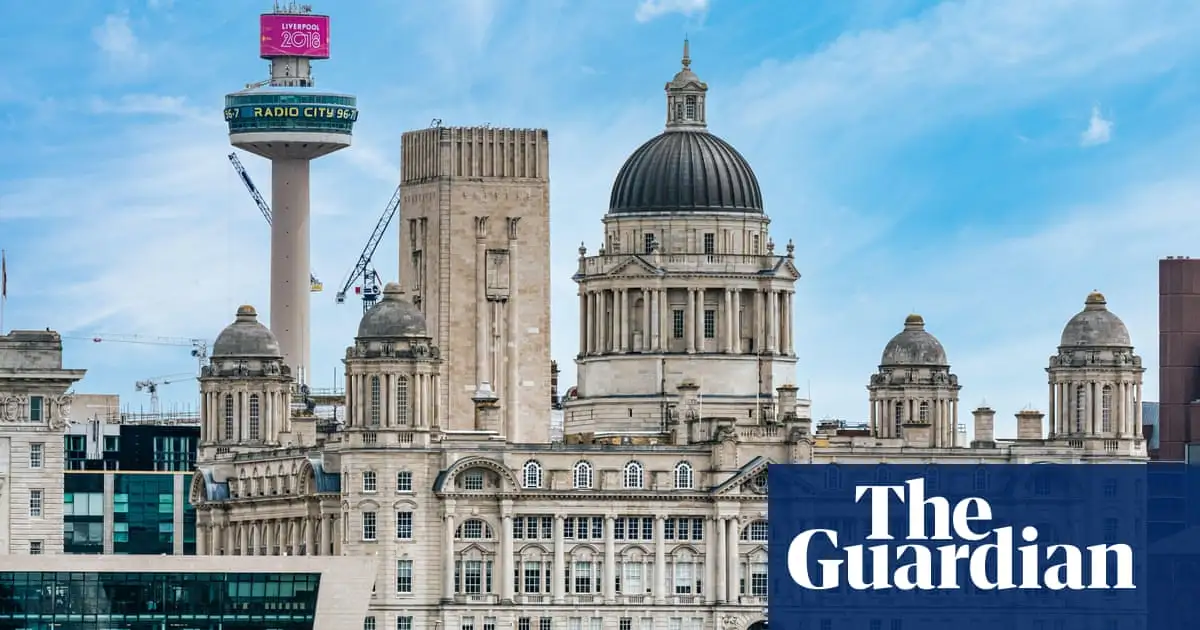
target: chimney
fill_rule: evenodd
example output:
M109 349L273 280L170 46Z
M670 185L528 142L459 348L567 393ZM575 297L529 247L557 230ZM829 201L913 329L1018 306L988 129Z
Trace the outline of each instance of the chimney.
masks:
M1017 426L1017 440L1040 440L1044 439L1043 430L1043 422L1044 414L1036 410L1024 410L1016 414Z
M995 445L994 426L995 411L988 407L984 406L973 411L974 421L974 439L970 445L974 448L990 448Z
M488 381L483 381L475 392L472 398L475 405L475 430L500 432L500 407L498 403L498 397Z
M778 418L784 421L795 418L797 403L797 393L798 389L795 385L786 384L777 388L777 408Z

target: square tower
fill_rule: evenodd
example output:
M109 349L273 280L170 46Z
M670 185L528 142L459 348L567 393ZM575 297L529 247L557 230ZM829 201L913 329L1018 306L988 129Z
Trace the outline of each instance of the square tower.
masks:
M472 396L486 384L499 398L502 414L499 430L508 442L539 443L549 442L550 407L545 395L550 385L549 151L547 130L476 127L435 127L402 134L400 230L400 281L427 318L429 331L445 362L438 402L444 430L468 430L474 428Z

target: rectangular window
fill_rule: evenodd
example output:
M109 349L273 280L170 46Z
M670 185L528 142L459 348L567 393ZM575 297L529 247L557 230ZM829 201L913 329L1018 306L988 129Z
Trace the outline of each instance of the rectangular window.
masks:
M647 590L643 584L642 573L643 575L643 565L639 562L626 562L623 566L623 577L622 582L623 588L623 592L630 595L640 595Z
M590 620L590 630L602 630L603 624L603 619L600 617L592 617Z
M568 630L582 630L582 618L578 617L569 617L568 620Z
M716 311L706 309L703 313L704 338L709 339L714 339L716 331Z
M371 471L362 472L362 491L365 493L373 493L377 491L377 477L375 472Z
M377 541L377 514L373 511L362 512L362 541Z
M473 471L467 473L464 477L463 488L467 490L484 490L484 481L482 473Z
M29 499L29 516L34 517L42 517L44 504L43 497L43 490L39 489L30 490Z
M755 255L760 254L760 236L756 234L752 236L752 249L751 253Z
M633 630L633 622L632 618L626 617L621 617L619 620L619 626L618 630Z
M396 630L413 630L413 620L412 616L398 616L396 619Z
M553 617L541 617L539 620L539 630L552 630L553 626Z
M752 563L750 567L750 595L758 597L767 597L767 563Z
M473 616L461 616L460 626L461 630L474 630L475 626Z
M364 618L363 630L376 630L376 618L373 616L368 616Z
M674 339L683 339L685 330L684 310L680 309L674 309L672 312L672 335Z
M650 253L653 249L656 242L655 237L653 233L644 233L644 249L645 253Z
M44 398L41 396L31 396L29 400L29 421L32 423L41 423L44 419Z
M710 255L715 253L715 234L711 233L705 233L703 236L703 253Z
M483 617L483 626L482 630L496 630L496 621L494 617Z
M530 617L519 617L517 624L517 630L532 630L531 619Z
M641 630L653 630L654 625L653 618L642 617L640 625L641 625Z
M30 446L30 451L29 464L30 468L39 469L43 467L44 455L44 443L32 443Z
M396 594L411 594L413 591L413 564L412 560L404 559L397 561L396 590Z
M43 555L43 541L31 541L29 551L30 555Z
M396 539L409 540L413 538L413 513L408 511L401 511L396 513Z
M527 561L523 563L524 567L524 577L522 585L524 593L537 594L543 592L541 577L542 573L541 563L537 561Z
M412 492L412 473L408 471L397 472L397 492L401 493Z
M693 564L689 562L680 562L678 561L674 563L674 594L692 594L694 577L693 574Z

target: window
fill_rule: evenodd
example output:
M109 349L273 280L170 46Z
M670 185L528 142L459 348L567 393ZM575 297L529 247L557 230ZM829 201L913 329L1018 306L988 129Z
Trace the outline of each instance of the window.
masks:
M463 488L467 490L484 490L484 477L482 471L474 470L473 471L469 471L464 474Z
M767 597L767 563L751 563L749 569L749 595L757 597Z
M930 421L929 416L930 406L927 401L921 401L918 407L918 418L921 423L927 423Z
M29 467L35 469L42 468L44 464L44 443L30 443Z
M43 555L43 541L31 541L30 544L29 551L30 555Z
M614 524L614 539L618 540L639 541L637 540L648 541L653 540L654 536L654 517L625 516L616 518Z
M474 630L474 616L462 616L460 622L460 630Z
M685 97L685 104L686 120L696 120L697 114L697 100L695 96L690 95Z
M542 563L538 561L525 561L523 564L523 580L517 582L523 587L521 592L535 594L543 592L543 570Z
M41 423L44 419L44 398L41 396L30 396L29 403L29 421L33 423Z
M370 426L379 426L381 413L381 392L380 377L376 375L370 378Z
M43 495L43 490L39 489L30 490L29 499L29 516L34 517L42 517L44 504Z
M397 560L396 585L396 594L411 594L413 591L413 561L406 559Z
M519 617L517 623L517 630L532 630L531 617Z
M742 531L740 537L741 541L762 542L767 542L768 531L767 521L763 520L757 520L748 524Z
M653 233L645 233L643 237L644 239L644 249L645 253L651 253L655 248L656 242L655 237Z
M693 489L694 481L693 469L688 462L680 462L675 466L674 481L675 489L680 490L689 490Z
M377 491L377 474L373 471L364 471L362 474L362 491L365 493L373 493Z
M456 592L473 595L492 592L493 560L460 560L455 563L455 572Z
M373 511L365 511L361 513L362 515L362 541L377 541L377 514Z
M413 513L410 511L398 511L396 514L396 539L409 540L413 538Z
M569 592L581 594L586 594L599 592L600 588L599 572L594 571L594 563L590 561L578 561L573 563L573 570L569 576L570 582L574 589Z
M483 622L483 630L496 630L496 622L495 617L484 617Z
M694 564L690 561L684 561L676 560L674 563L674 594L691 594L693 591L695 577L694 574Z
M703 236L703 253L711 255L715 253L715 235L712 233L705 233Z
M541 488L542 484L543 470L539 463L535 461L529 461L525 463L523 470L523 478L522 483L524 488L531 489Z
M977 468L974 472L973 485L975 491L986 491L988 486L987 470L983 468Z
M412 473L408 471L397 472L397 493L407 493L413 491L412 480Z
M405 426L409 424L409 384L408 377L404 376L398 376L396 387L396 416L398 425Z
M603 540L604 536L603 517L596 516L594 517L582 516L580 517L565 517L563 521L563 528L562 535L565 540Z
M703 316L704 338L709 339L715 338L716 328L716 311L711 309L704 309Z
M637 462L630 462L625 466L623 478L625 489L642 489L644 484L644 471L642 465Z
M684 310L680 309L673 309L672 314L672 335L674 339L681 339L684 337L685 327Z
M573 487L576 489L588 489L592 488L593 479L592 468L588 462L581 461L575 465L573 473Z
M368 616L364 618L363 630L376 630L376 618L373 616Z
M1111 544L1116 542L1118 537L1118 519L1109 517L1103 520L1103 539L1105 544Z
M513 536L515 540L551 540L553 536L553 524L554 518L550 516L516 516L513 520Z
M470 519L465 521L459 526L455 538L473 540L486 539L490 539L494 537L490 525L479 519Z
M257 440L261 439L260 430L260 400L258 394L251 394L249 398L249 413L248 438L251 440Z
M539 630L552 630L553 625L552 620L553 622L553 617L541 617L539 620Z
M396 630L413 630L413 620L412 616L398 616L396 619Z
M224 401L224 440L236 440L235 429L235 408L234 399L232 394L226 394Z
M621 617L619 620L619 625L618 630L633 630L633 622L632 618L626 617Z
M1075 415L1074 413L1075 426L1074 428L1076 433L1080 433L1084 431L1087 399L1085 386L1081 385L1076 387Z
M670 541L702 541L704 537L704 519L700 517L669 517L664 520L664 539Z
M755 255L760 254L760 236L756 234L752 236L752 248L751 253Z
M1112 415L1113 391L1111 386L1107 385L1102 387L1101 398L1101 432L1112 432Z

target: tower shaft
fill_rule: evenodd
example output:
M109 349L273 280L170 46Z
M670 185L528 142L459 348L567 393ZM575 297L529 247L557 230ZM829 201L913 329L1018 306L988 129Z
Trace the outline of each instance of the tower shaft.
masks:
M270 328L277 337L284 361L304 383L311 373L310 332L310 315L311 305L309 280L310 256L310 220L309 189L310 159L274 158L272 162L272 198L274 213L271 229L270 310Z

